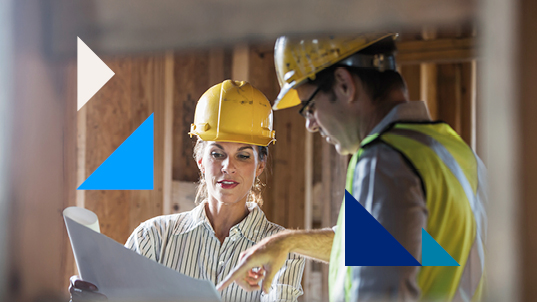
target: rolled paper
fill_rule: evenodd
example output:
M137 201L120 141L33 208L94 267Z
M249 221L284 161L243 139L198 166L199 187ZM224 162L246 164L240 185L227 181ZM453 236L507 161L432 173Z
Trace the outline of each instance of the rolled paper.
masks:
M63 213L64 217L67 217L74 221L91 229L96 232L100 233L99 221L97 215L91 211L80 207L72 206L64 209Z

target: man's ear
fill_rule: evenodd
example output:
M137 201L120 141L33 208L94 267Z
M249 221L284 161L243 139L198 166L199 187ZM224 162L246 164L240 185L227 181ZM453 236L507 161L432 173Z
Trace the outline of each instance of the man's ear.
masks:
M263 172L265 167L266 167L266 162L264 161L260 161L262 162L259 162L256 172L256 177L258 177Z
M351 102L355 100L355 95L357 91L357 84L353 76L347 69L342 67L338 67L334 72L335 83L334 84L334 92L337 98L344 100L347 102Z

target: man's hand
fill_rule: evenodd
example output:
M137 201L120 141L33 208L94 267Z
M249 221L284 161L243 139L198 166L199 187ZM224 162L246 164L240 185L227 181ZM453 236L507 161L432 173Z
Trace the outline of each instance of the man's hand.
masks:
M242 252L237 265L221 283L217 285L217 290L221 290L225 288L235 281L239 286L248 291L259 290L259 281L263 281L261 286L264 293L268 294L270 290L273 278L283 265L287 258L291 248L286 244L285 237L278 235L263 239L257 244L247 250Z
M97 293L98 289L95 285L87 281L83 281L80 277L75 275L70 278L70 282L69 291L71 295L71 302L84 301L106 301L108 300L106 296L100 293Z

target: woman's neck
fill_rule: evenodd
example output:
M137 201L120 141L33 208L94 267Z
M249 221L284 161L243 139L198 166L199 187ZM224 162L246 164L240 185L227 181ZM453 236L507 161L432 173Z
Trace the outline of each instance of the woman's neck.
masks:
M216 236L219 240L222 243L229 234L230 229L244 219L249 213L249 211L246 205L246 197L243 202L239 202L234 204L227 204L220 202L213 198L209 197L209 199L205 205L206 214L212 226Z

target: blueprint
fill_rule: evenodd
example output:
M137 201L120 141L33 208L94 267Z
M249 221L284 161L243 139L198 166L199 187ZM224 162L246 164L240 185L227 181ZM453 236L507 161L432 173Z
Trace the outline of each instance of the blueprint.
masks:
M154 261L144 257L90 228L85 222L92 225L96 222L81 219L85 214L80 212L89 210L81 209L80 211L76 210L74 215L68 211L64 211L64 218L73 250L78 270L82 279L96 285L101 293L107 296L109 301L133 301L216 302L221 301L220 296L211 281L195 279L179 273Z

